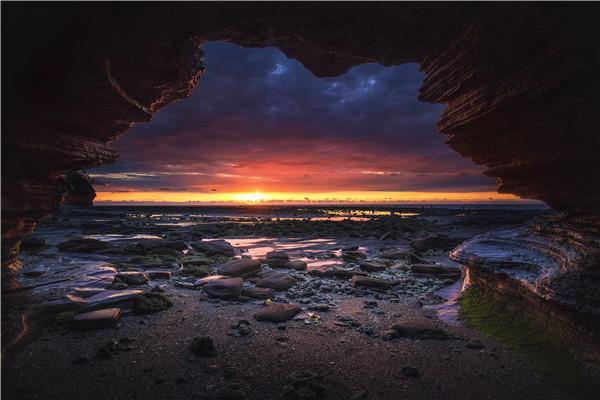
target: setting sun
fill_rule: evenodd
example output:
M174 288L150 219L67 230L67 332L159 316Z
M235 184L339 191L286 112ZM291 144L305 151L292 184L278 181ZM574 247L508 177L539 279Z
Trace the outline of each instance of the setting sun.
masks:
M258 192L252 193L242 193L235 195L232 197L234 201L248 202L251 203L261 202L267 200L268 198L260 192L256 191Z

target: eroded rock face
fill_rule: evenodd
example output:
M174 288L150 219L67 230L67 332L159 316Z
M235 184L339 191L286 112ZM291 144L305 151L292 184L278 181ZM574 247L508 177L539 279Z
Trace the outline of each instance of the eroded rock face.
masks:
M521 228L497 231L478 236L462 244L452 251L450 255L452 259L468 267L471 283L488 290L492 290L506 302L510 302L516 298L525 299L529 304L529 313L536 314L542 313L544 318L551 314L570 326L588 326L590 331L600 332L600 225L597 217L562 217L540 221ZM541 307L535 297L546 301L547 305Z
M438 125L441 132L448 135L449 146L486 168L485 174L499 178L499 191L542 200L559 211L586 213L587 226L597 227L600 201L600 169L595 165L600 143L594 128L600 121L600 81L594 78L600 68L598 20L600 9L596 4L580 5L494 4L436 5L422 4L328 4L323 6L274 4L258 5L196 3L174 6L51 6L16 4L4 6L6 30L13 33L3 46L4 102L3 111L2 242L3 284L10 284L10 272L16 269L20 241L32 231L36 221L57 209L70 187L64 173L112 162L117 156L106 144L127 131L134 123L145 122L169 102L188 96L203 74L201 43L210 40L225 40L252 47L275 46L300 61L317 76L336 76L359 64L375 61L384 65L418 62L426 76L419 95L420 100L448 105ZM586 257L568 257L560 268L585 271ZM576 280L566 277L546 286L556 293L566 286L575 289ZM581 224L565 229L559 220L553 230L568 229L572 239L585 234ZM590 250L585 239L577 248Z
M71 189L68 192L63 203L65 204L84 207L90 207L93 205L93 201L96 196L95 190L92 185L93 180L83 171L73 171L66 174L66 180L71 185Z

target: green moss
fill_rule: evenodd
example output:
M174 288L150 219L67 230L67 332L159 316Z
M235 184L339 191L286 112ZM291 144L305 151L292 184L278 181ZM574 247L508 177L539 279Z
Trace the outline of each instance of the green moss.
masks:
M582 399L595 399L600 390L600 377L591 371L584 369L586 364L573 348L560 338L558 334L553 335L547 326L520 313L510 310L496 301L490 296L483 294L475 289L471 289L462 295L459 301L463 318L469 326L481 331L494 340L501 343L521 357L523 361L544 378L562 388L567 392Z
M133 310L135 313L142 314L151 313L165 310L171 307L173 304L171 300L161 293L146 292L134 299Z

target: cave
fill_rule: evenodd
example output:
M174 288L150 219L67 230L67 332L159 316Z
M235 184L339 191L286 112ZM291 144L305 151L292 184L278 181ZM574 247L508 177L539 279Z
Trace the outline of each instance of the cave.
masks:
M491 292L498 301L517 304L524 313L550 321L577 338L584 334L596 338L600 331L600 184L600 172L595 157L600 150L600 138L593 132L600 120L600 83L594 76L600 67L599 32L600 8L594 4L580 5L519 3L472 4L358 3L309 4L261 3L247 4L205 3L125 5L3 4L3 93L2 284L4 291L18 287L20 243L34 231L37 222L56 211L63 202L86 205L94 198L86 176L77 171L113 162L118 155L106 144L125 133L135 124L147 122L171 102L187 98L204 75L202 44L212 41L229 42L246 47L275 47L300 62L317 77L335 77L360 64L376 63L386 66L417 63L426 76L418 95L419 100L446 106L437 126L451 148L485 169L485 175L498 179L498 192L543 201L558 214L514 231L478 236L457 246L450 257L469 268L471 283ZM507 264L536 264L539 271L524 282L519 279L521 270ZM592 363L600 360L597 345L592 339L587 354Z

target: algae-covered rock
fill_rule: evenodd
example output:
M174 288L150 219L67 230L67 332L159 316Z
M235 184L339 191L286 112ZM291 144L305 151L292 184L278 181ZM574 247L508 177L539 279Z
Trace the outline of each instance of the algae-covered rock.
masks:
M136 298L133 303L133 312L140 314L151 313L165 310L169 308L173 305L173 302L162 293L151 292L147 292L142 294Z
M111 286L111 289L116 290L123 290L128 288L129 286L128 284L124 282L120 279L119 278L115 278Z
M199 278L207 276L211 274L211 270L210 266L206 265L200 265L188 264L182 266L181 271L182 275L194 276Z

